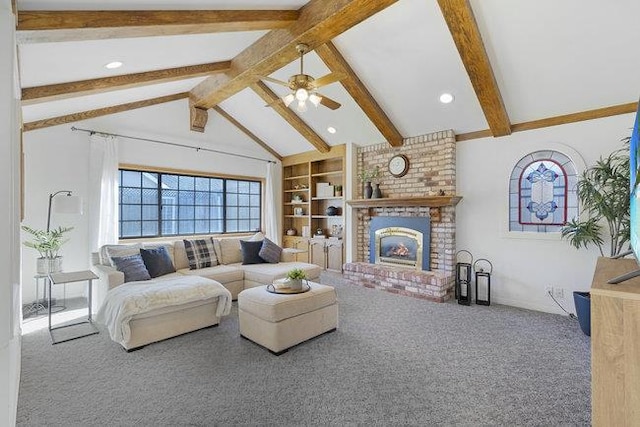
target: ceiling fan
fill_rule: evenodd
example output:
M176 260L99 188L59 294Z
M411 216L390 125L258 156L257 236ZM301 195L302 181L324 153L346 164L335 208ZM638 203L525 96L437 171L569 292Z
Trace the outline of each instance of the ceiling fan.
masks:
M345 78L342 74L331 73L317 79L304 73L303 66L303 55L308 52L309 46L303 43L301 43L295 46L297 51L300 55L300 73L292 76L286 82L269 77L262 77L264 80L284 86L289 88L292 92L279 99L275 102L283 101L287 108L295 99L297 102L297 111L302 112L307 111L307 100L311 102L316 107L320 104L333 110L339 109L341 104L325 96L318 93L317 89Z

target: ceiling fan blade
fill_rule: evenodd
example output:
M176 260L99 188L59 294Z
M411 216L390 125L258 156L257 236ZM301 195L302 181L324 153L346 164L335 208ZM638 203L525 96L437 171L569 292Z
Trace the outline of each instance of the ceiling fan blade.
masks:
M341 107L341 104L323 95L318 93L317 95L321 97L321 99L320 104L321 104L330 109L335 110Z
M289 87L289 83L276 79L270 77L264 76L260 78L263 80L264 80L277 84L287 87Z
M279 103L283 103L283 102L282 98L279 98L272 101L267 104L263 105L266 107L272 107L276 104Z
M334 83L343 79L346 77L344 74L338 73L331 73L316 79L315 79L313 83L316 88L318 88Z

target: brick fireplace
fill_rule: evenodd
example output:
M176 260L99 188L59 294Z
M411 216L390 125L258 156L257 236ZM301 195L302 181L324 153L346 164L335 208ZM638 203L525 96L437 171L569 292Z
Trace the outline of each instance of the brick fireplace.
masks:
M362 200L363 190L359 188L358 199L351 202L357 213L356 262L345 264L344 277L356 284L386 290L390 292L441 302L451 298L454 278L455 232L455 205L459 199L455 193L455 136L453 131L445 131L406 139L402 147L389 147L387 143L358 148L358 170L378 168L384 173L380 182L383 198ZM428 247L422 248L429 254L421 269L373 263L375 246L370 238L371 226L382 218L422 218L429 226ZM404 154L409 158L410 166L408 173L400 178L395 178L387 173L387 163L395 154Z

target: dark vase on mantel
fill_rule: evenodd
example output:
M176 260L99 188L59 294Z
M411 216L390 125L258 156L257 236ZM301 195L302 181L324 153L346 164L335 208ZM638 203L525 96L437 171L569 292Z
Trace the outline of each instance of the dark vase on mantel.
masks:
M375 187L373 190L372 197L375 198L382 198L382 194L379 185L381 184L377 183L376 182Z
M371 185L371 184L370 180L369 182L366 182L364 190L364 198L369 199L372 197L373 189Z

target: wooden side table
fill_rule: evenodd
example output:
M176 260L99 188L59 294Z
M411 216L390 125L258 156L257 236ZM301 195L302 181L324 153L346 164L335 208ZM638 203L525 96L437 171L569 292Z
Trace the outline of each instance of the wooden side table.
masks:
M48 282L48 326L50 334L52 340L52 344L56 344L72 340L99 333L92 320L91 303L92 305L92 280L99 278L91 271L86 271L51 273ZM69 323L53 328L51 322L52 318L52 306L51 302L52 286L54 285L72 283L86 281L88 282L88 316L86 320L73 323ZM90 326L91 330L90 332L64 339L58 340L55 339L53 331L59 329L65 328L86 323Z

